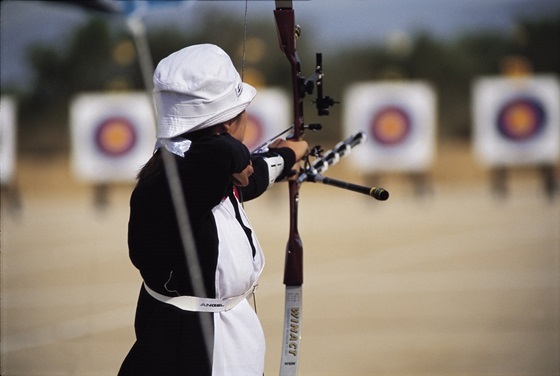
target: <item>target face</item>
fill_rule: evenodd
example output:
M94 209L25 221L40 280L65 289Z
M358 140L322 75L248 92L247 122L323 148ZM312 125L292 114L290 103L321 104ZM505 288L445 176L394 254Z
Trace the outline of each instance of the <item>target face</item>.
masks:
M518 98L508 102L499 110L497 118L497 124L499 133L507 139L514 141L526 141L532 139L543 130L545 122L545 111L542 105L538 100L531 98Z
M290 103L288 96L284 90L277 88L260 89L258 94L247 108L247 126L243 142L251 152L257 148L289 125Z
M124 94L83 93L76 96L71 103L70 110L71 135L72 143L72 168L76 177L81 180L94 183L125 182L132 182L136 180L136 175L139 170L153 154L154 143L156 139L153 108L147 95L142 92L133 92Z
M474 134L474 151L482 163L488 166L540 165L547 163L557 163L560 153L560 83L556 77L549 75L535 75L526 77L481 77L474 82L472 93L472 106Z
M364 146L357 148L349 155L348 159L364 172L397 171L423 171L430 168L435 154L436 104L436 93L429 83L419 81L409 81L405 82L364 82L352 85L347 90L345 94L344 122L345 134L349 135L359 131L365 131L368 136Z
M389 106L382 109L375 114L371 122L370 129L371 136L378 142L385 145L395 145L404 142L409 136L411 129L411 122L407 113L401 108L394 106Z

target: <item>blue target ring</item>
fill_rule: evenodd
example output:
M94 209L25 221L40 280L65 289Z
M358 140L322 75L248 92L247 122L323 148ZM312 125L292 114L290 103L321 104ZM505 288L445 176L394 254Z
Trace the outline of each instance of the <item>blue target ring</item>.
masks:
M412 128L410 118L407 112L401 108L396 106L387 106L380 109L374 116L370 124L370 132L373 138L379 143L386 145L395 145L404 142L410 134Z
M497 127L500 134L507 139L520 142L529 140L541 133L545 126L545 110L542 104L537 99L531 98L517 98L507 102L503 105L498 113L497 120Z
M96 128L95 133L95 140L97 148L102 153L112 157L118 157L126 154L136 145L137 137L134 125L127 119L123 117L110 117L101 122Z

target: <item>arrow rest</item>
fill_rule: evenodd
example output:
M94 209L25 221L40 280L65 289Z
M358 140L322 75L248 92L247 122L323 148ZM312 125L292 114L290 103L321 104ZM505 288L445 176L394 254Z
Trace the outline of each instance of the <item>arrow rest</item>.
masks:
M309 156L313 156L314 157L319 158L323 156L324 150L320 145L315 145L311 150L309 154Z
M323 156L324 150L321 145L317 145L310 149L310 150L307 155L306 154L303 170L299 173L305 172L307 173L313 169L311 158L309 157L320 158Z

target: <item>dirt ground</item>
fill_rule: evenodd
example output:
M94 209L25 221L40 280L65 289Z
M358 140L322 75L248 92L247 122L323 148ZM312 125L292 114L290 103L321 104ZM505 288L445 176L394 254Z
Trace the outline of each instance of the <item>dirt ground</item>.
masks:
M392 193L388 201L382 203L355 193L311 183L303 185L300 197L300 229L305 251L302 343L299 374L303 376L559 376L560 372L560 199L544 196L538 172L527 169L510 173L508 197L492 195L487 172L478 165L466 144L440 144L438 160L430 174L429 188L424 196L416 194L409 180L399 175L385 177L377 182ZM4 193L1 217L1 375L7 376L88 375L114 375L134 340L133 323L135 304L141 280L128 259L126 239L130 185L109 188L107 208L94 207L92 188L71 178L67 160L20 160L18 180L21 209ZM245 205L268 259L257 293L257 306L267 339L266 375L278 375L283 313L282 269L288 229L287 187L282 183L258 201ZM325 175L361 182L366 181L343 162Z

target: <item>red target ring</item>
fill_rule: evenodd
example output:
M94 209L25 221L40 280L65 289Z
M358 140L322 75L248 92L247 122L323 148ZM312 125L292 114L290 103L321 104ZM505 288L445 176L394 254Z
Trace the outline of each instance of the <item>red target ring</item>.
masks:
M518 98L509 101L502 107L497 116L497 125L499 133L507 139L515 141L527 141L539 134L544 127L545 121L545 112L541 103L535 99L529 98Z
M247 125L246 129L243 143L246 145L249 150L252 150L260 145L262 142L261 140L263 136L263 125L259 118L251 114L247 113Z
M98 150L105 154L113 157L117 156L121 156L129 152L134 147L137 138L134 126L129 120L123 117L113 117L105 120L98 125L95 132L95 139Z
M387 145L395 145L404 142L409 135L411 130L411 123L410 118L404 109L394 106L389 106L383 108L375 114L370 124L370 132L373 138L379 143Z

